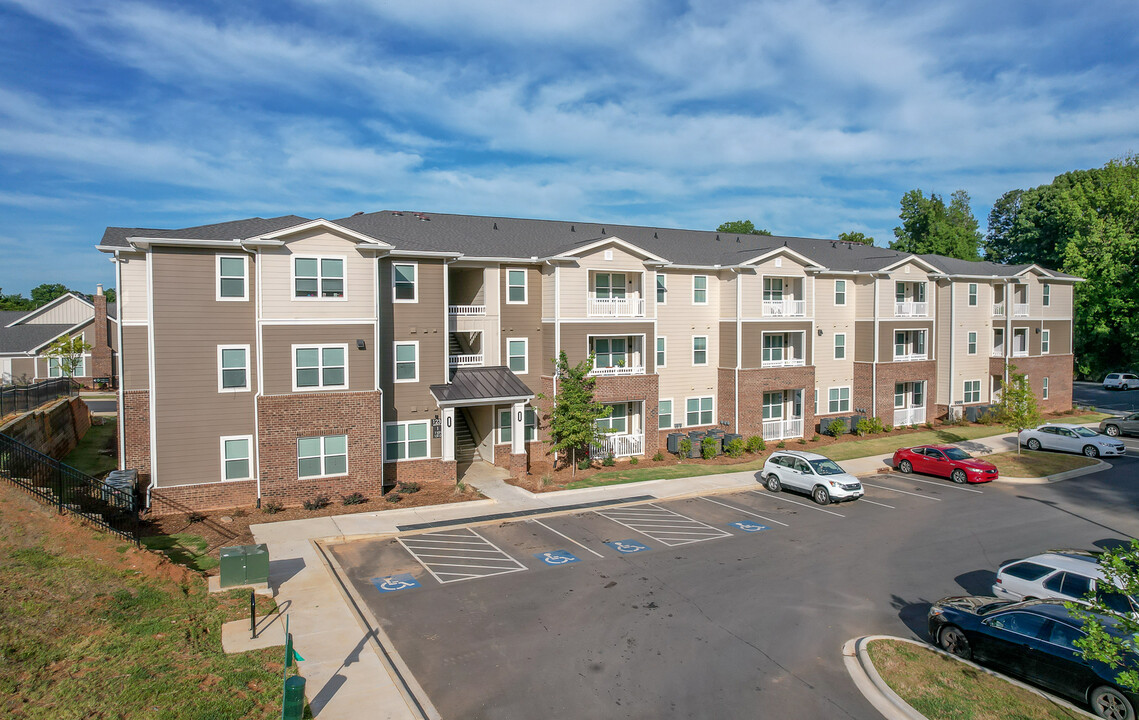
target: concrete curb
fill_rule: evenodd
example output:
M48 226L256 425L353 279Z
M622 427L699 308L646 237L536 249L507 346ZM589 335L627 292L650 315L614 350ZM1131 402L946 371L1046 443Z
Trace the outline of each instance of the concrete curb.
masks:
M953 659L988 675L1005 681L1039 696L1051 703L1061 706L1080 717L1093 718L1097 717L1068 702L1037 688L946 652L925 642L899 637L880 635L872 635L848 640L843 646L844 664L854 683L870 703L889 720L928 720L911 707L886 684L875 668L867 652L867 645L874 640L889 640L908 643Z
M1102 460L1097 460L1096 464L1087 467L1075 469L1043 477L1037 478L999 477L996 482L1005 482L1013 484L1047 484L1060 482L1082 476L1097 473L1111 468L1114 466Z

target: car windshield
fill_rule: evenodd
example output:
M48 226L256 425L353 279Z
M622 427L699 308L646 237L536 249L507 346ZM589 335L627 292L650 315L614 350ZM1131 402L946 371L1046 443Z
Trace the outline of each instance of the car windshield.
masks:
M1076 434L1082 437L1095 437L1098 433L1088 428L1080 427L1072 428Z
M823 459L821 460L811 460L810 463L818 475L833 475L842 474L845 472L835 462L829 459Z
M994 611L1002 609L1015 603L1017 601L1007 600L1001 600L978 606L975 611L977 615L986 615Z
M964 451L957 448L949 448L942 451L946 454L946 456L953 460L968 460L973 458L969 454Z

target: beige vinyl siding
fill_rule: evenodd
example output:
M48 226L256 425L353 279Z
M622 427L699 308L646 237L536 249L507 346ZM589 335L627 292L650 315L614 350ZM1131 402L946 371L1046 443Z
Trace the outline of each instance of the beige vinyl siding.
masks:
M928 310L930 318L935 314L935 284L929 277L927 271L915 263L906 263L890 272L887 278L879 278L878 284L879 300L879 316L883 319L895 319L895 287L897 282L910 283L926 283L926 300L929 305Z
M543 265L541 269L542 295L542 317L552 319L556 317L556 284L555 280L556 266L552 265Z
M573 365L588 357L588 342L590 336L643 336L644 345L642 350L647 374L655 373L655 339L652 322L637 322L575 323L562 323L561 328L561 350L566 352L569 363ZM673 347L669 344L666 349L668 367L673 364ZM551 374L552 364L546 363L542 374Z
M562 265L560 271L560 314L563 319L587 317L587 298L590 293L590 276L595 272L617 272L626 274L626 290L628 299L645 298L646 288L655 293L655 277L652 271L648 270L640 258L614 244L599 247L579 257L576 265ZM605 251L612 251L612 260L605 260ZM667 301L671 306L674 290ZM536 292L537 287L531 287L530 292ZM646 303L646 315L651 304Z
M901 319L879 322L879 362L892 362L894 355L894 331L926 330L926 348L927 359L933 360L937 358L934 328L933 322L927 319L911 318L901 318Z
M854 345L854 360L858 362L875 362L874 345L874 337L875 323L871 320L859 320L854 323L855 330ZM889 358L880 358L884 361Z
M1047 329L1050 333L1050 355L1070 354L1073 352L1072 347L1072 322L1064 320L1045 320L1042 324L1042 329Z
M36 370L35 366L36 362L34 358L11 358L11 373L14 381L32 381L35 376Z
M59 324L76 325L95 316L93 307L72 296L54 306L37 314L29 319L24 320L21 324Z
M263 318L268 319L334 319L375 317L374 268L375 258L373 252L359 252L357 243L326 231L314 230L310 234L289 237L283 247L265 249L261 251L263 294ZM298 256L344 257L345 261L345 299L293 299L293 259ZM421 287L418 296L422 302L424 296Z
M346 360L348 367L348 388L306 391L299 393L320 392L370 391L375 389L374 374L374 353L371 347L374 329L372 324L331 325L267 325L262 328L265 395L293 394L293 345L347 345ZM356 339L364 339L367 349L363 351L357 349ZM423 375L423 363L421 358L419 374Z
M736 318L737 310L737 284L741 282L741 274L746 277L751 278L750 272L726 274L719 282L720 288L720 319ZM659 310L658 317L662 315L669 310L669 306L664 306ZM747 316L747 306L745 303L741 309L744 315ZM747 281L743 281L746 287Z
M554 323L550 322L542 322L541 345L541 365L538 369L540 375L552 375L553 369L553 364L551 361L557 359L556 340L556 327Z
M777 258L772 258L754 266L755 274L744 274L739 277L742 287L743 317L756 319L762 317L762 306L764 277L779 277L792 280L802 289L793 297L806 301L805 309L809 316L812 307L811 282L807 276L803 264L789 256L781 256ZM785 286L783 295L787 299L791 299L791 295ZM781 261L781 266L776 266L777 259Z
M822 276L815 279L815 333L813 338L816 384L825 394L825 387L853 386L853 365L857 350L855 285L852 277L840 278ZM834 306L835 279L846 279L847 303L843 306ZM845 359L834 360L834 336L838 333L846 333ZM813 393L809 392L804 402L814 403ZM866 323L866 327L872 336L873 323ZM821 393L820 407L825 398ZM817 334L820 329L823 335Z
M124 390L128 391L149 389L148 333L146 326L124 326L123 331L123 345L122 358L123 376L120 381Z
M431 419L438 411L437 404L429 389L429 385L447 382L448 337L443 296L445 266L441 260L420 258L418 262L417 289L418 303L391 303L391 260L381 260L379 270L380 279L379 288L381 310L379 356L381 385L384 389L384 422ZM419 382L393 383L393 347L396 342L418 341ZM492 333L488 332L483 338L484 347L494 345ZM432 440L432 456L437 457L437 441ZM487 287L488 297L498 289Z
M128 324L148 322L148 294L147 271L148 256L140 253L120 253L120 276L119 280L121 287L116 289L117 293L119 321Z
M967 380L983 380L982 387L987 387L988 368L992 341L992 307L994 294L990 282L975 280L943 280L939 282L939 312L936 324L938 329L938 343L937 350L942 361L938 363L938 384L936 402L948 405L951 395L954 402L963 400L963 383ZM970 332L977 332L977 354L968 355L968 336ZM969 306L969 285L975 283L977 287L978 302L976 306ZM953 288L952 323L950 319L950 284ZM999 325L1003 326L1003 320L998 320ZM953 353L951 364L949 352ZM952 347L949 341L952 332ZM954 366L950 375L950 364Z
M735 368L737 363L736 354L736 322L721 321L719 327L720 367L725 368Z
M684 408L684 398L717 394L718 368L723 365L720 359L720 330L719 315L722 287L714 271L670 270L668 274L669 291L667 308L663 308L657 320L657 335L666 337L667 366L659 370L659 397L674 399L674 413ZM692 337L697 335L708 336L708 365L692 367ZM692 303L692 277L699 274L708 275L708 305L696 305ZM716 414L720 412L717 401Z
M1040 308L1042 315L1046 318L1073 318L1073 285L1069 283L1050 282L1051 291L1051 301L1049 306Z
M749 369L761 367L762 353L762 335L767 334L790 333L801 333L803 340L803 351L808 365L810 364L811 350L814 339L810 322L743 322L742 327L742 368Z
M949 357L950 349L950 339L952 335L951 314L950 310L951 280L939 280L933 286L934 296L938 305L938 315L935 323L936 331L936 341L940 349ZM935 398L936 402L946 404L948 400L950 385L953 380L949 370L950 362L938 363L937 370L937 384ZM968 284L962 284L954 292L966 294L960 304L968 304ZM978 297L978 307L969 309L980 309L986 306Z
M527 288L527 300L526 304L506 303L508 274L502 271L499 292L503 300L501 306L501 328L497 348L500 364L505 365L508 361L508 339L527 338L527 372L519 377L534 392L541 392L541 374L552 374L553 366L548 357L543 357L542 290L542 275L540 267L523 267L526 272Z
M875 317L874 308L874 290L875 282L873 278L862 276L848 278L848 291L847 304L854 303L856 316L859 319L871 319ZM833 307L833 289L829 302Z

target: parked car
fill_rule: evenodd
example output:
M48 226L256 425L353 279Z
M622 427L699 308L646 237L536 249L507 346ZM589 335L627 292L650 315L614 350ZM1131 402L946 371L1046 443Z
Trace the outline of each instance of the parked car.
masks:
M1115 684L1120 668L1113 669L1102 663L1085 660L1073 643L1084 635L1082 621L1072 617L1061 601L1032 601L1016 603L991 597L964 596L944 598L931 606L928 616L928 631L934 642L947 651L961 657L994 667L1081 703L1086 703L1098 717L1114 720L1134 720L1139 697ZM1124 660L1128 666L1139 665L1139 656L1131 654ZM1112 619L1104 616L1105 625L1111 626Z
M1126 595L1107 580L1098 563L1098 553L1084 551L1056 550L1004 564L998 569L995 583L992 588L993 594L999 598L1017 601L1048 598L1064 600L1086 600L1093 594L1107 606L1119 613L1132 614L1139 613L1139 600Z
M1102 420L1099 426L1100 432L1113 437L1117 437L1121 435L1139 435L1139 413L1131 413L1133 414L1119 417L1110 417Z
M998 478L999 474L996 466L986 461L975 459L965 451L951 445L925 445L908 448L901 448L895 451L893 458L893 466L904 473L919 472L949 478L959 484L989 482Z
M770 492L778 492L783 488L808 492L816 503L823 505L863 497L864 490L859 480L846 472L832 460L820 454L797 451L777 451L767 458L761 471L761 480Z
M1134 387L1139 387L1139 376L1131 373L1110 373L1105 378L1103 382L1104 389L1115 389L1128 390Z
M1037 428L1021 431L1018 442L1032 450L1046 449L1082 453L1089 457L1125 455L1125 447L1122 441L1102 435L1093 430L1079 425L1063 423L1044 424Z

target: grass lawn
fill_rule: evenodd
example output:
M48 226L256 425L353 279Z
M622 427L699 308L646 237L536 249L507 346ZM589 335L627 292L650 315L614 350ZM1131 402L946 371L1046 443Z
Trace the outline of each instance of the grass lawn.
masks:
M868 653L881 677L903 700L929 720L1057 720L1080 717L1066 708L1054 704L1048 700L1004 680L979 671L955 659L946 657L922 647L900 641L876 640L869 644Z
M673 466L646 468L629 467L615 471L598 473L588 478L567 484L565 489L574 489L624 484L653 480L710 475L739 472L755 472L762 467L764 460L759 459L738 464L722 465L680 464Z
M1033 478L1046 476L1095 464L1097 460L1079 455L1040 451L1023 450L1021 454L1011 451L987 455L982 458L998 467L1001 476Z
M105 417L102 425L92 425L74 450L64 458L62 462L90 475L98 476L106 472L117 468L117 461L116 457L99 452L110 447L116 426L116 417Z
M148 549L161 552L174 562L199 571L207 571L219 565L219 559L208 554L209 544L203 537L188 533L178 533L170 535L145 536L141 538L142 542Z

